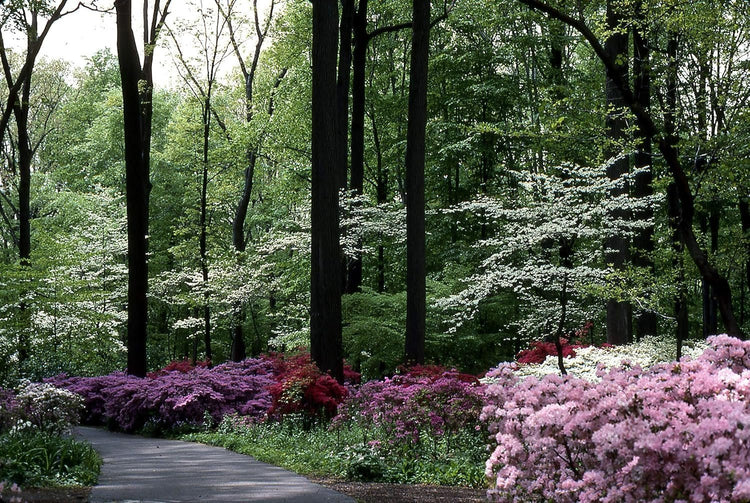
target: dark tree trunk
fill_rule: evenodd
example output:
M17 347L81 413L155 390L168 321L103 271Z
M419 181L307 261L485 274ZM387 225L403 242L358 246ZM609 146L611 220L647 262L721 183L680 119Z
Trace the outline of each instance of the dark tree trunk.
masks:
M203 310L205 357L208 362L212 364L211 329L211 318L209 300L209 290L208 286L209 276L207 249L207 198L209 163L210 118L211 114L211 84L209 83L208 91L203 106L203 125L202 180L200 197L199 236L199 245L200 265L204 290L203 294L204 300Z
M750 203L750 198L745 197L740 199L739 203L739 207L741 219L741 224L744 242L746 256L745 269L745 276L743 281L745 288L750 288ZM741 305L741 313L740 322L742 325L745 321L745 307L744 288L743 291L743 297Z
M311 305L310 320L311 356L323 372L328 372L339 381L343 381L343 358L341 328L341 277L338 214L338 184L340 171L336 135L336 67L338 24L338 9L337 0L313 0L312 89L312 192L311 225L312 248L311 253Z
M651 92L650 63L650 56L647 38L642 25L638 24L633 30L633 65L635 98L640 107L650 112ZM634 167L637 171L634 182L634 190L633 194L635 198L646 198L653 195L652 154L652 137L641 128L637 128L637 137L638 147L634 156ZM633 241L634 250L633 259L633 264L648 271L652 276L654 272L654 264L652 256L654 251L653 235L654 231L653 224L649 226L637 229ZM638 314L635 324L635 333L638 340L647 335L655 335L657 331L657 319L656 314L650 307ZM653 211L650 206L637 211L632 217L638 222L653 219ZM643 22L643 15L642 6L640 0L636 7L636 17L639 22Z
M350 189L357 195L361 195L363 191L364 171L364 134L366 77L366 57L369 40L367 29L367 16L368 0L359 0L358 7L353 16L352 29L353 38L352 71L352 100ZM346 293L353 293L360 290L362 279L362 259L359 254L348 261L347 268Z
M147 261L148 207L148 170L147 159L144 155L143 132L139 86L141 75L139 57L131 25L131 0L117 0L115 4L117 16L117 49L122 86L125 148L127 217L128 231L128 331L127 338L128 360L128 373L142 377L146 375L147 368L146 351L148 268Z
M29 105L31 82L31 73L22 86L21 101L13 106L18 138L18 163L19 179L18 192L19 204L18 208L19 230L19 259L21 267L31 267L31 237L30 224L31 220L30 199L31 167L33 154L28 129ZM31 349L30 337L31 323L29 307L24 301L19 304L21 329L18 338L18 363L23 376L24 364L30 355ZM27 64L34 65L27 60Z
M423 363L425 354L426 296L425 233L425 194L424 179L425 157L425 136L427 109L427 89L430 21L430 0L413 0L412 35L412 47L410 73L406 157L407 259L407 301L405 358L408 363Z
M607 27L613 31L605 41L605 51L609 59L616 62L615 68L607 70L606 81L606 99L608 107L606 122L608 138L613 145L609 150L609 156L616 156L620 151L619 145L626 139L626 121L624 115L625 102L621 91L616 84L616 80L627 81L628 77L627 59L628 55L628 34L617 31L622 21L622 16L617 10L614 0L607 0ZM629 343L632 338L632 320L631 307L629 303L612 298L607 300L607 342L615 345ZM622 232L615 232L605 240L605 261L619 271L623 271L626 267L629 259L629 242ZM627 157L623 157L610 164L607 168L607 175L612 180L618 180L627 175L629 168ZM612 198L627 194L628 189L625 183L609 192ZM620 209L610 211L610 219L628 219L627 211Z
M615 80L615 84L622 94L625 102L636 118L641 129L653 137L658 137L657 144L675 184L680 204L678 224L680 238L701 275L713 288L727 334L739 338L743 337L742 331L737 322L732 304L731 288L727 280L710 261L698 243L692 226L695 212L693 196L689 181L678 155L674 134L661 135L650 114L638 105L627 81L621 78L617 71L617 61L612 60L596 36L581 20L573 18L539 0L518 0L532 8L540 10L576 29L584 37Z
M374 106L371 106L371 113L370 113L372 125L374 150L376 155L376 200L378 205L386 204L388 196L388 172L383 165L383 160L379 132L377 125ZM376 289L378 293L385 293L385 257L384 246L381 241L378 247L377 266L377 282Z

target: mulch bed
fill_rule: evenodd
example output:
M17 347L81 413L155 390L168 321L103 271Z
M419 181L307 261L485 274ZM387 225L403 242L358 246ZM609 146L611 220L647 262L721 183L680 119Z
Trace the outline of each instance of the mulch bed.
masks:
M482 503L486 501L486 490L457 487L397 484L350 482L328 479L311 479L315 482L350 496L361 503ZM88 503L90 488L65 488L63 489L25 489L22 494L23 501L31 503ZM0 502L10 501L10 495L7 491L4 495L0 495Z
M68 488L53 489L49 488L41 489L24 489L21 495L22 501L32 503L86 503L89 499L90 488L86 487ZM12 494L6 490L0 497L0 502L10 501Z
M486 502L486 490L459 487L417 485L375 483L351 482L326 479L310 479L314 482L350 496L361 503L481 503Z

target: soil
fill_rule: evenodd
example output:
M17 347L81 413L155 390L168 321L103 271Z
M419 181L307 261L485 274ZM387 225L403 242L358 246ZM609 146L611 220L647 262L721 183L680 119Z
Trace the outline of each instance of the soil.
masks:
M24 489L21 495L21 501L31 503L84 503L88 502L90 490L88 487L75 487L71 488L65 488L53 489L51 488L37 489L30 488ZM0 502L11 502L12 493L6 490L0 497Z
M360 503L380 503L384 502L393 503L482 503L486 501L485 490L456 487L375 483L350 482L328 479L312 479L317 483L350 496ZM90 488L65 488L63 489L24 489L22 496L24 502L35 503L88 503ZM10 501L9 493L0 496L0 502L4 503Z
M360 503L482 503L487 501L486 490L460 487L396 484L352 482L327 479L311 479L312 481L350 496Z

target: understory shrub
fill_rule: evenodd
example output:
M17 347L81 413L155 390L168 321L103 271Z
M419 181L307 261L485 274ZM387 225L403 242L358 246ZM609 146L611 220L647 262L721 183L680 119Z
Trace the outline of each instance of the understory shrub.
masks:
M656 365L649 370L627 362L606 371L603 366L598 369L599 382L570 376L548 375L540 379L533 376L521 380L511 365L502 365L487 374L494 382L486 388L487 403L480 416L494 436L496 445L486 465L486 474L497 482L489 494L493 501L620 502L750 502L750 459L747 454L750 443L750 343L724 336L715 336L708 339L709 346L697 359Z
M0 432L8 431L35 430L57 435L69 432L70 428L78 423L80 414L83 408L83 400L79 395L47 383L34 383L27 381L22 381L15 391L0 389Z
M624 361L646 368L662 363L673 361L676 355L676 339L669 337L661 337L649 336L635 343L618 346L603 345L599 347L578 345L571 346L567 345L563 347L563 353L566 371L571 375L593 381L598 380L597 373L597 368L600 364L606 368L618 366ZM540 378L548 374L560 373L556 352L553 343L536 343L544 347L535 346L536 351L535 358L522 363L520 354L516 368L516 374L521 377L534 376ZM693 358L699 356L707 347L706 341L686 341L683 345L683 355ZM543 352L545 356L539 362L539 357Z
M235 413L257 420L263 419L271 405L272 401L269 389L274 382L271 363L265 359L256 358L237 363L230 362L211 368L200 366L188 369L180 368L159 371L146 378L139 378L120 373L96 377L70 377L63 375L46 380L84 396L86 408L85 422L96 424L107 424L126 431L132 431L142 428L148 421L151 427L172 428L184 423L202 424L208 415L217 424L225 414Z
M483 387L476 377L435 366L416 366L402 373L379 381L371 381L362 385L343 405L338 416L334 420L334 424L344 424L348 422L360 422L367 428L373 427L383 430L391 443L417 443L425 436L432 438L456 433L466 428L475 428L478 424L478 419L482 406Z
M268 415L277 418L290 414L301 413L310 418L317 418L322 417L329 418L334 416L340 403L345 399L348 393L346 388L329 375L322 373L312 360L309 353L301 351L290 355L285 355L281 353L274 353L265 357L272 364L276 382L270 386L270 392L273 398L273 403ZM357 382L360 376L345 365L345 376L350 383Z
M88 486L94 485L97 481L101 460L97 453L88 444L47 432L36 430L28 430L20 432L12 432L0 435L0 480L25 487Z

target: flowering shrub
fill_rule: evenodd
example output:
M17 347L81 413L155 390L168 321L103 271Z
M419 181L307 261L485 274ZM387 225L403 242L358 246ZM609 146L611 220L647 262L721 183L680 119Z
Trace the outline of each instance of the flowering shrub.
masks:
M262 419L271 405L271 396L268 389L273 382L272 365L266 359L248 359L238 363L226 363L213 368L197 367L186 371L182 369L164 370L144 379L118 373L97 377L76 377L58 376L48 381L80 394L84 397L87 412L86 421L99 424L108 422L125 431L131 431L141 428L149 420L166 427L172 427L179 423L202 423L208 414L217 423L225 414L236 413L256 419Z
M79 395L46 383L34 383L27 381L22 381L15 393L8 390L0 390L0 432L8 430L14 433L29 429L34 429L54 434L61 434L69 431L72 426L78 423L80 413L83 407L83 400Z
M418 366L404 374L378 381L371 381L362 385L358 391L346 401L339 415L334 420L336 424L348 421L359 421L385 430L393 443L417 443L423 435L428 434L434 437L457 432L468 427L473 428L477 425L482 403L482 386L476 377L429 366Z
M611 368L619 365L624 361L628 361L633 365L637 365L643 368L649 368L657 364L674 360L676 349L676 342L674 338L649 336L633 344L618 346L603 345L600 347L568 346L575 349L575 354L567 355L564 346L563 351L563 356L569 356L565 361L566 371L572 375L594 381L598 380L597 373L597 366L602 365L606 368ZM522 377L535 376L540 378L546 375L559 373L556 351L537 364L525 364L516 366L516 374ZM696 341L687 341L683 346L683 355L695 358L707 347L706 342ZM555 345L550 343L553 351ZM519 354L519 363L521 359Z
M347 396L347 389L329 375L322 373L311 359L310 354L302 351L292 355L287 356L277 353L267 356L268 360L273 364L276 381L270 388L270 392L273 398L273 404L268 415L282 416L286 414L302 412L313 418L322 414L329 417L334 415L338 406ZM358 378L358 374L347 368L349 377Z
M541 379L531 376L521 381L511 365L502 365L489 373L495 381L486 388L487 404L480 415L498 443L486 464L486 474L497 482L489 494L493 501L619 502L672 501L750 501L750 458L746 455L750 441L750 343L723 336L709 338L709 347L696 359L657 365L645 371L641 366L626 363L607 371L600 366L599 382L568 376L547 375Z
M6 496L9 498L7 500L10 503L20 503L23 501L21 497L21 489L16 483L10 484L4 481L0 481L0 501L5 501L7 499L2 499ZM6 492L6 486L8 487Z
M555 344L552 342L535 341L531 343L531 348L520 351L517 357L518 363L527 364L536 364L543 363L548 356L552 356L557 357L557 350ZM584 346L578 345L571 345L567 339L561 338L560 343L561 341L562 356L567 358L576 356L575 349Z
M210 366L210 362L207 360L198 361L194 363L189 359L187 359L173 361L161 369L148 374L148 377L153 378L166 375L170 372L175 371L186 373L197 368L205 368Z

